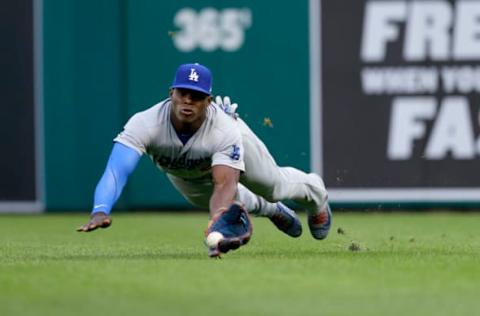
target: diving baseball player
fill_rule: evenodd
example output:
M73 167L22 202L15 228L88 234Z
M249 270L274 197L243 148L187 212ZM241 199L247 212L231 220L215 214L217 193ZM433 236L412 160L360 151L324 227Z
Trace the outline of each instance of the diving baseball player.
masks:
M205 234L210 233L213 226L226 237L217 246L209 248L209 256L217 256L248 242L252 229L248 213L269 218L282 232L296 238L302 234L302 226L295 212L279 201L293 200L307 210L310 232L315 239L323 239L327 237L331 224L332 215L327 200L327 193L322 179L316 174L308 174L291 167L279 167L263 143L235 113L236 104L231 104L229 98L218 98L214 104L211 95L212 79L210 70L199 64L182 64L177 70L167 99L131 117L120 134L114 140L114 145L105 170L95 190L94 203L90 221L76 230L83 232L109 227L112 221L110 215L111 209L120 195L129 175L133 172L141 156L146 153L160 170L164 171L177 190L193 205L209 209L211 218Z

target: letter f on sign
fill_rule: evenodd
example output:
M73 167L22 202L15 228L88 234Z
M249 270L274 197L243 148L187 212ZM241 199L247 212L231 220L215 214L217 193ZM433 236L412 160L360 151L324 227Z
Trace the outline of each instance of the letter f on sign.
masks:
M406 17L406 3L403 1L371 1L366 4L364 19L364 24L362 38L361 56L363 61L370 62L382 61L386 55L386 47L388 41L395 41L399 36L399 30L398 25L395 25L391 22L396 22L405 21Z
M396 97L393 102L391 114L390 127L387 154L388 158L392 160L404 160L412 157L414 141L423 137L426 132L425 120L431 119L435 116L436 110L436 102L434 98L430 97Z

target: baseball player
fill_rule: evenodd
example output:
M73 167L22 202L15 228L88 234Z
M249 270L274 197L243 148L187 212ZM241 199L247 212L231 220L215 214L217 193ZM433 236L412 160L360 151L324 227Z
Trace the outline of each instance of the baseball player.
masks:
M212 77L209 69L199 64L182 64L177 70L167 99L131 117L120 134L114 140L114 145L105 170L95 190L94 205L89 223L79 227L77 231L86 232L110 226L112 222L110 214L112 207L120 195L129 175L133 172L141 156L146 153L160 170L164 171L177 190L193 205L209 209L211 219L207 228L206 235L214 229L222 232L226 239L209 251L209 256L217 256L248 242L252 229L248 213L269 218L277 228L292 237L299 237L302 232L302 225L295 212L283 204L281 200L293 200L307 210L310 232L315 239L323 239L327 237L331 224L332 215L327 200L327 192L321 177L312 173L308 174L291 167L279 167L263 143L235 113L237 105L230 103L230 99L217 97L216 103L212 102Z

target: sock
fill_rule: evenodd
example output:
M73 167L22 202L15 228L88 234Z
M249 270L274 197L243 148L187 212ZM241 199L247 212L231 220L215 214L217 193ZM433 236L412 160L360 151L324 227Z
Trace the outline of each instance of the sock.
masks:
M271 217L278 211L276 203L272 203L267 201L263 199L259 199L260 201L260 209L257 216L270 217Z

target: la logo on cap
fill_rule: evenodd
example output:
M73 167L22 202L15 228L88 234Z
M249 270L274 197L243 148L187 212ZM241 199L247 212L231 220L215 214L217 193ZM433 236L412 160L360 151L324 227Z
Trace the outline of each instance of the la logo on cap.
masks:
M178 68L175 75L171 88L179 88L195 90L208 95L211 95L212 82L212 78L211 71L206 67L202 65L198 64L181 64Z
M191 68L191 71L188 77L189 80L191 81L198 82L199 76L195 69L193 68Z

